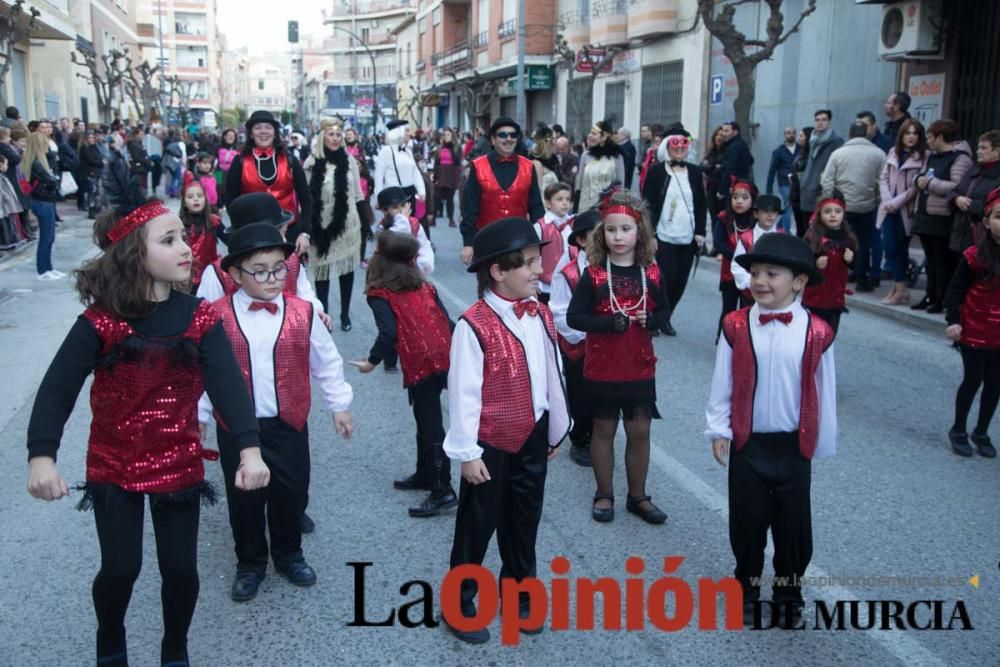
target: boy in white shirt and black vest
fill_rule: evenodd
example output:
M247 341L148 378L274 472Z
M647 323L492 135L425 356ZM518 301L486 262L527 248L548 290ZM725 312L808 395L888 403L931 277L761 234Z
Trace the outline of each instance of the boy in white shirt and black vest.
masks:
M477 273L480 299L463 314L453 334L448 382L449 390L450 426L443 447L449 458L461 461L462 478L450 567L470 564L481 565L494 532L498 532L502 563L500 577L519 580L536 575L535 543L541 515L547 466L570 427L555 326L550 311L536 299L537 282L542 271L540 249L543 244L526 218L503 218L478 231L473 243L473 258L468 270ZM461 586L461 611L466 618L475 616L476 582L466 579ZM473 644L489 641L489 630L465 631L449 628L459 639ZM519 599L519 616L528 618L528 598Z
M766 234L735 261L750 272L754 305L729 313L723 322L708 408L706 433L717 461L724 466L732 444L728 475L730 540L736 561L734 576L743 584L745 624L753 623L760 596L757 580L762 574L768 527L773 537L775 578L772 609L780 626L793 627L799 623L803 602L800 583L812 556L810 493L812 459L834 455L836 440L836 387L832 329L825 321L801 307L800 299L805 287L823 281L808 244L789 234Z
M317 577L302 555L300 518L304 510L310 470L307 420L310 407L310 375L321 388L325 405L333 412L335 429L348 440L353 429L349 410L354 392L344 379L342 359L312 303L283 292L288 270L286 259L294 248L269 221L242 226L230 237L229 252L220 265L241 287L233 294L215 302L252 399L261 432L261 453L272 472L269 487L252 492L239 491L227 481L226 492L238 563L231 594L234 601L243 602L255 597L268 563L267 527L270 533L270 552L276 570L297 586L312 586ZM218 420L217 434L222 467L227 476L235 476L239 451L225 424ZM204 429L213 408L206 394L199 403L199 419Z

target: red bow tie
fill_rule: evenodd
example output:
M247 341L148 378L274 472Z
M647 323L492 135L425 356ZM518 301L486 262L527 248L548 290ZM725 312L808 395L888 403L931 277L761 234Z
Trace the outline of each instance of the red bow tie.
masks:
M793 314L790 312L784 312L782 313L760 314L759 317L759 321L761 325L765 325L773 321L777 321L789 326L793 319Z
M277 304L272 302L258 301L252 301L249 307L249 312L264 310L273 315L277 314L278 310Z
M272 157L274 153L274 148L272 147L262 148L254 148L253 153L256 157L261 159L268 158Z
M536 316L538 311L538 303L535 301L530 299L526 299L514 303L513 310L518 319L521 319L526 312L530 316Z
M496 159L498 163L512 163L516 162L517 156L514 154L504 157L497 154Z

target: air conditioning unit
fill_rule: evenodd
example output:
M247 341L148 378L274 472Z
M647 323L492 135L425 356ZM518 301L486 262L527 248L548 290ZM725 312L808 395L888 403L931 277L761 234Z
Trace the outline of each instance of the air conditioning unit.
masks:
M943 23L941 0L909 0L884 5L880 32L879 57L890 60L906 58L929 59L943 57L942 31Z

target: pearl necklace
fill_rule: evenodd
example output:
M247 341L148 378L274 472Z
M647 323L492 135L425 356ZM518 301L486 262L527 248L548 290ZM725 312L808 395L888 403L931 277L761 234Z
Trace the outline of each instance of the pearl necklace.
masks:
M619 313L627 316L630 312L644 309L647 299L647 293L646 270L644 266L641 266L641 281L642 295L640 299L634 306L623 308L620 304L615 294L612 281L612 274L610 256L606 260L606 269L610 300L610 306L613 313Z

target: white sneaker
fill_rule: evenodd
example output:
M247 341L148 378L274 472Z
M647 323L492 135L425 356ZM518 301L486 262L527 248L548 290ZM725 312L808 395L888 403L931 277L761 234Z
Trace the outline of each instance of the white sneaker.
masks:
M65 276L58 275L53 271L49 271L44 273L37 276L37 279L43 281L52 281L60 279Z
M49 272L55 274L56 278L62 279L61 278L66 278L66 274L60 271L54 269Z

